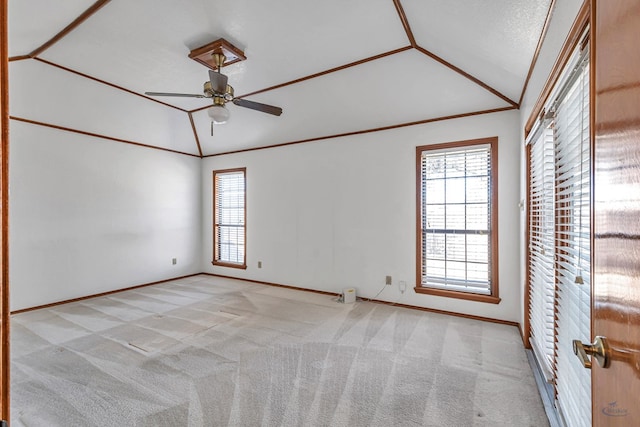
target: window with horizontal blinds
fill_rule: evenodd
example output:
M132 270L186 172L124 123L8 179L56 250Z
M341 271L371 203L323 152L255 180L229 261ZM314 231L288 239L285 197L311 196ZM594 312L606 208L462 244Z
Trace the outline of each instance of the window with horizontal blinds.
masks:
M233 267L246 268L245 247L246 238L245 209L246 200L245 185L245 175L246 169L240 169L213 171L214 191L214 255L213 264Z
M497 296L497 285L493 267L498 251L493 247L495 243L492 233L496 232L492 206L496 203L493 177L495 150L497 139L491 139L418 147L420 211L419 238L420 244L419 287L483 295Z
M559 411L569 426L591 426L591 372L584 368L573 353L572 341L576 339L586 342L591 342L590 320L591 258L590 190L591 164L589 121L589 80L588 59L585 51L562 95L554 107L555 173L556 200L555 205L556 250L557 316L557 396Z
M528 227L529 253L528 261L530 341L536 357L546 377L554 385L557 411L566 426L591 426L591 394L590 371L585 369L573 353L572 342L575 338L590 343L590 317L591 313L590 278L591 204L590 191L591 163L589 117L589 87L588 44L573 53L566 68L545 107L547 112L528 141L529 165Z
M529 151L529 271L530 288L529 311L531 333L530 342L547 381L552 381L554 377L555 325L555 292L554 253L555 224L554 205L554 176L555 172L553 131L549 123L542 125L537 135L530 144Z

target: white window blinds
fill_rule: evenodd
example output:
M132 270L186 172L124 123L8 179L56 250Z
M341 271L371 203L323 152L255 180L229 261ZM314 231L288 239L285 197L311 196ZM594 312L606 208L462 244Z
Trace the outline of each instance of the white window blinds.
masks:
M214 263L245 265L245 170L234 170L232 171L214 171Z
M529 166L530 170L529 197L529 246L530 256L529 269L530 291L530 304L529 308L531 333L530 342L547 381L551 381L554 377L555 325L555 284L554 261L554 237L555 229L554 206L554 149L553 132L548 123L542 125L538 137L534 139L529 148Z
M491 166L491 144L482 144L444 149L423 151L421 157L421 195L422 263L421 286L490 295L491 291Z
M572 350L572 340L577 339L590 343L590 257L590 175L589 84L588 49L573 53L566 70L546 107L549 112L531 139L529 147L529 259L528 264L530 301L529 314L532 348L547 380L554 383L556 395L556 407L566 427L591 425L591 379L589 370L584 369Z
M557 317L557 398L560 412L568 426L591 426L591 372L584 368L573 353L572 340L576 339L591 343L590 322L590 290L591 286L590 267L590 163L589 110L589 74L586 57L578 66L573 77L568 83L568 89L555 108L556 112L554 120L556 177L556 204L555 208L556 226L556 269L558 302Z

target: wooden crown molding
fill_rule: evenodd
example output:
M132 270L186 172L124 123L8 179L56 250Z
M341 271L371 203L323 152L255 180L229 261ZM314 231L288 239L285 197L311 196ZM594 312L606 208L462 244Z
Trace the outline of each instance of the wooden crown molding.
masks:
M340 66L329 69L290 81L245 94L237 97L238 98L242 98L266 92L284 87L329 74L372 61L412 49L411 45L396 49L376 55L359 60ZM198 108L189 112L195 112L203 110L209 107L209 106Z
M415 48L417 45L415 38L409 24L408 19L400 1L401 0L393 0L395 7L400 19L403 26L408 39L411 46Z
M91 132L84 131L76 129L43 122L28 119L15 116L10 116L10 119L16 121L50 128L83 135L107 140L129 144L137 146L184 155L195 157L201 157L198 155L180 151L146 144L134 141L117 138Z
M203 153L201 147L201 146L197 132L195 127L195 123L193 119L193 116L191 112L187 112L191 126L197 146L199 154L200 159L201 158L203 157Z
M316 73L300 78L252 92L236 97L241 98L252 96L302 82L311 79L319 77L382 58L409 50L413 48L426 55L485 89L514 107L518 109L520 105L492 87L433 53L419 46L414 46L411 45L396 49L366 58L333 68ZM191 113L201 111L210 106L205 106L190 111Z
M45 43L28 54L28 57L33 58L37 57L39 55L59 41L89 18L112 0L98 0L67 26Z
M417 44L406 14L400 0L393 0L397 12L408 38L410 45L366 58L343 65L242 95L236 98L242 98L270 91L336 72L405 51L414 48L423 54L438 62L490 92L512 106L505 109L520 108L519 104L487 84L456 66ZM110 0L98 0L70 24L48 41L29 54L10 58L13 61L33 58L47 64L109 86L144 98L152 101L187 113L191 122L198 151L202 153L200 144L193 121L192 114L210 107L208 105L192 110L186 110L150 97L145 96L122 87L54 63L36 57L56 43L80 25L100 9L110 2ZM221 38L213 42L190 51L189 57L209 68L214 68L211 56L212 52L221 51L227 57L224 66L246 59L244 52L227 41ZM381 130L388 128L409 126L415 124L423 124L437 119L428 119L424 121L402 124L390 127L377 128L372 130L359 131L338 136L343 136ZM275 145L279 146L330 138L337 137L329 136ZM499 111L504 109L488 110L489 111ZM263 149L266 147L256 147L256 149Z
M34 60L60 69L77 75L97 82L130 94L135 95L154 102L186 113L186 110L164 102L158 100L133 91L98 78L92 76L67 67L54 63L50 61L39 58L33 58Z
M425 124L468 117L487 114L497 113L517 109L513 106L484 110L439 117L381 127L323 136L264 146L230 151L202 156L205 158L261 150L281 147L330 139L358 135L389 130L412 126Z
M527 75L525 79L519 100L518 99L518 104L521 105L528 86L528 84L538 59L541 49L543 43L545 39L548 30L556 0L551 0L549 6L541 32Z
M416 47L417 50L433 59L457 73L473 82L506 102L515 108L519 108L519 104L508 97L482 81L461 69L428 50L421 47L420 45Z
M491 86L480 80L456 66L430 51L418 45L409 23L408 18L404 10L400 0L393 0L396 10L401 21L410 44L410 46L414 48L457 73L468 79L502 99L509 104L519 109L520 102L516 102L503 94ZM553 3L556 0L552 0Z

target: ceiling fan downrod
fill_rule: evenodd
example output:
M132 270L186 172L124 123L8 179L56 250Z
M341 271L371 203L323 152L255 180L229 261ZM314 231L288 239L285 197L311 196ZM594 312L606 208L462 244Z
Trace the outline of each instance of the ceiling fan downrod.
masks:
M221 52L218 51L211 54L217 71L219 73L221 73L221 69L224 64L226 60L226 56Z

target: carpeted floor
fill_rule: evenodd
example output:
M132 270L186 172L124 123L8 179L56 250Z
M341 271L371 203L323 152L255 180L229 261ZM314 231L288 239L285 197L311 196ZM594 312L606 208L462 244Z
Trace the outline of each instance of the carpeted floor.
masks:
M548 426L547 421L517 328L366 302L342 305L329 296L200 275L181 280L12 316L12 426L273 426Z

